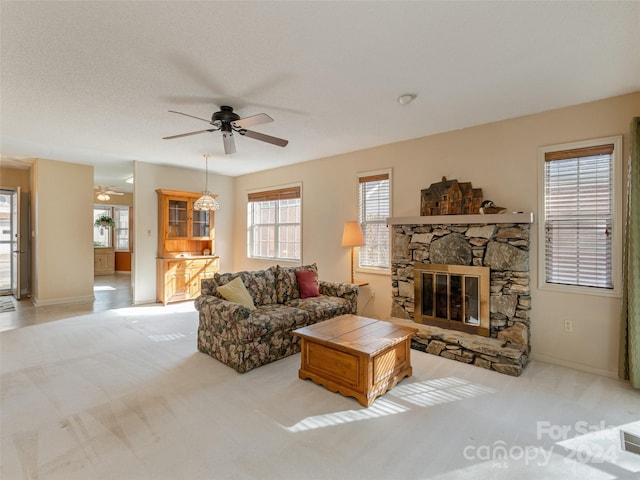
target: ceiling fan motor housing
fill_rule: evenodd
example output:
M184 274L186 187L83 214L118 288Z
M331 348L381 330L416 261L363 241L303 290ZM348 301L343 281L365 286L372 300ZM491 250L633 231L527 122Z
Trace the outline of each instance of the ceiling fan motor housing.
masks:
M240 119L239 115L233 112L233 108L229 106L221 106L220 111L216 112L212 115L212 122L221 122L221 131L231 131L231 123Z

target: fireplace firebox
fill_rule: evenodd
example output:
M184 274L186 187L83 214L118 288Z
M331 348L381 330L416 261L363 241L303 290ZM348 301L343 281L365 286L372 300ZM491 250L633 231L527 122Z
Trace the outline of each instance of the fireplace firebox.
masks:
M467 332L488 337L490 333L490 316L489 309L490 287L490 271L489 267L414 263L415 306L414 315L414 321L425 324Z

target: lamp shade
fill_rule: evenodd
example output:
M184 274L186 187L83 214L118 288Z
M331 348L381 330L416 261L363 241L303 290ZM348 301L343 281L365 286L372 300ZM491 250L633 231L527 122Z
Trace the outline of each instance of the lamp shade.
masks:
M365 245L365 242L360 224L356 221L350 221L345 223L342 240L342 247L352 247L361 246Z
M196 200L193 206L194 210L203 211L217 210L220 208L220 204L216 201L214 197L211 196L211 192L204 191L202 196Z

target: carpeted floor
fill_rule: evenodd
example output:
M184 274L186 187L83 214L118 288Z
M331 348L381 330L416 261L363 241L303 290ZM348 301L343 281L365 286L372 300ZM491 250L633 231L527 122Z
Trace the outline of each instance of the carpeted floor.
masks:
M367 479L616 479L639 478L640 456L620 451L619 426L633 424L640 428L640 394L620 381L535 362L528 366L521 378L512 377L412 350L413 374L366 409L353 400L296 377L300 359L298 354L241 375L196 349L197 315L191 303L168 306L137 307L108 311L1 332L1 478L12 479Z
M16 310L15 307L14 301L12 297L0 297L0 313L7 312L11 312Z

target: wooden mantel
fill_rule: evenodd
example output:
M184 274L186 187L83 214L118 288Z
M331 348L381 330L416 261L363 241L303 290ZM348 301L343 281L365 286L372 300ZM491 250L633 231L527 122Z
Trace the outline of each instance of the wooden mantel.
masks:
M387 217L387 225L409 225L432 224L442 225L465 224L488 224L511 223L523 223L534 224L534 216L533 212L519 212L517 213L489 214L453 215L422 216L408 217Z

